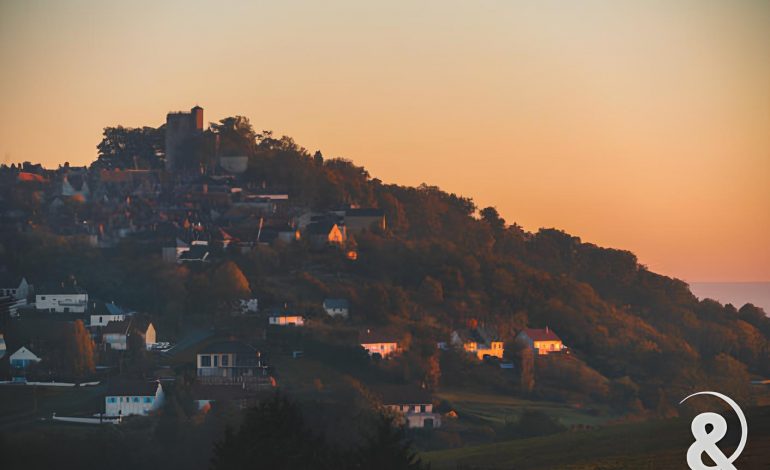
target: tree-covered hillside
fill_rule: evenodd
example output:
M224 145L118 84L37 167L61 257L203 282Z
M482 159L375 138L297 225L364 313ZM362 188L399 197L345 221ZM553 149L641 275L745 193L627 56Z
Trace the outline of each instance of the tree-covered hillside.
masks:
M193 318L216 322L222 304L240 297L249 287L264 306L288 304L329 327L343 330L375 325L396 330L411 344L406 353L391 365L400 381L419 382L430 376L433 386L459 380L451 364L437 358L436 342L447 341L452 330L479 323L493 329L507 343L509 354L514 360L513 336L523 327L549 328L558 333L572 352L570 359L537 359L534 396L568 400L575 396L610 403L624 410L672 413L672 405L691 392L715 388L742 400L750 400L750 375L770 375L770 320L754 305L736 307L695 299L684 282L650 272L628 251L598 247L554 228L531 233L502 218L494 208L477 208L472 199L445 192L433 186L408 187L384 183L350 161L310 153L287 137L277 139L269 132L256 133L246 119L238 116L213 125L205 132L229 152L248 155L248 170L238 178L241 185L265 185L287 191L294 206L326 211L347 204L384 209L388 228L349 236L346 247L358 253L355 262L347 258L344 250L315 251L305 242L256 247L250 254L224 250L216 263L195 267L163 264L159 249L148 249L139 234L108 250L93 248L74 238L54 237L41 221L33 230L3 233L2 254L6 265L33 278L50 280L74 276L97 297L128 303L165 319L165 324L176 327ZM324 297L345 297L352 302L352 318L346 325L323 317L318 305ZM115 154L114 146L94 164L94 168L115 167L119 162L132 160ZM131 136L149 135L153 143L132 145L137 148L154 148L158 135L146 129ZM80 214L98 210L99 201L89 201L73 209ZM25 199L24 206L36 218L46 211ZM143 152L143 160L162 159L162 153ZM141 207L141 201L134 201L131 211ZM20 197L19 193L7 197L8 202ZM116 140L114 131L105 136ZM149 161L148 168L161 166Z

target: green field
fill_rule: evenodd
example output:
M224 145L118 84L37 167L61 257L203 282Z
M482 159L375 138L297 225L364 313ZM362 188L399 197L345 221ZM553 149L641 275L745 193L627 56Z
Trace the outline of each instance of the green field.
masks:
M447 389L436 393L437 397L450 403L459 416L458 421L482 422L494 426L504 425L507 420L516 419L524 409L541 411L557 419L567 427L578 424L593 426L600 425L618 417L609 412L605 407L595 407L588 409L579 406L547 401L532 401L510 396L481 391Z
M544 437L507 441L498 443L422 453L423 459L431 462L434 469L569 469L575 470L646 469L677 469L686 468L686 452L693 440L689 428L691 420L683 418L611 425L590 431L567 432ZM750 431L748 445L735 466L741 469L761 469L770 468L770 407L747 411ZM736 423L728 419L732 429L736 428Z

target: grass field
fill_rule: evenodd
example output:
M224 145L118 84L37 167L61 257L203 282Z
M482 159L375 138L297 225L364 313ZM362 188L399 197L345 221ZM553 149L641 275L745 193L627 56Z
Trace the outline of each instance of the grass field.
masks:
M434 469L569 469L573 470L658 469L686 469L686 452L693 440L690 430L690 420L683 418L674 419L612 425L591 431L569 432L543 437L423 453L422 458L432 463ZM770 407L747 411L750 432L747 448L736 463L738 469L770 469ZM728 420L732 430L737 426L734 420ZM730 449L722 448L726 453Z
M589 409L562 403L542 401L531 401L509 396L482 391L458 390L448 389L436 393L437 397L450 402L453 408L459 414L459 421L466 420L476 422L483 422L495 426L505 425L506 420L515 419L524 409L541 411L559 420L567 427L577 424L595 426L603 424L617 417L603 407L594 407Z
M103 410L103 396L106 386L86 387L50 387L11 385L2 385L0 389L0 430L10 430L22 425L31 423L40 418L50 418L55 411L60 416L73 415L81 416L85 414L98 412Z

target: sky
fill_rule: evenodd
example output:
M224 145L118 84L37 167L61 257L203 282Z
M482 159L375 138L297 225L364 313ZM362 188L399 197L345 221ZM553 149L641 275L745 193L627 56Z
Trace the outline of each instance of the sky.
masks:
M506 219L534 232L541 227L557 227L598 245L632 250L649 269L689 281L770 281L770 2L763 0L655 0L343 1L135 1L131 2L0 0L0 163L31 161L54 167L66 161L75 166L92 162L103 126L160 126L167 112L204 106L206 122L234 115L248 116L256 128L292 136L300 145L329 157L348 157L385 182L412 185L427 183L473 198L480 207L495 206Z

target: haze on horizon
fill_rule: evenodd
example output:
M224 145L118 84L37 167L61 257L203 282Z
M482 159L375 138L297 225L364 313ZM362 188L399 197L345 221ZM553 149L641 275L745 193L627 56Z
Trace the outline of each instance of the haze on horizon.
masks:
M690 281L770 281L770 2L694 0L484 1L365 2L135 1L0 1L0 163L39 162L51 168L66 161L76 166L93 162L103 126L160 126L167 112L203 105L207 122L233 115L248 115L255 127L291 136L308 150L351 159L385 182L413 185L424 182L474 198L479 206L495 205L508 222L517 222L528 230L554 226L600 245L632 250L650 269Z

